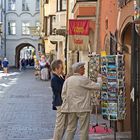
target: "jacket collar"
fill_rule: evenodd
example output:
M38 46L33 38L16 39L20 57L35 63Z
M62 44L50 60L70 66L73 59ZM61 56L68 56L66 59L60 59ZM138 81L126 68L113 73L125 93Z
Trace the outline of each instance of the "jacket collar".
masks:
M75 73L72 75L77 76L83 76L79 74L79 73Z
M59 75L54 72L53 71L53 75L59 77L61 77Z

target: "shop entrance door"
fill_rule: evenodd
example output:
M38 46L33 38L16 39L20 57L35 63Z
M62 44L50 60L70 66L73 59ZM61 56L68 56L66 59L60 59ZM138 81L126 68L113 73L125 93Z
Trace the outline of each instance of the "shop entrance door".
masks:
M132 29L132 58L131 56L132 60L132 87L133 91L131 95L131 118L132 134L132 140L139 140L140 138L140 37L136 31L135 28L135 24L133 24Z

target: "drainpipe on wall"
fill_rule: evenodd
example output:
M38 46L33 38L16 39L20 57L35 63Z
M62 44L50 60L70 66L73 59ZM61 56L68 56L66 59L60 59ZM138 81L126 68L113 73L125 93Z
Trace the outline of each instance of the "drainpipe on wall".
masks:
M67 50L68 42L67 44L68 40L68 32L69 24L68 26L69 18L69 0L67 0L67 4L66 13L66 28L65 41L65 47L64 51L65 59L65 74L67 74L67 54L68 48Z
M0 12L1 16L0 14L1 18L0 20L2 21L0 21L1 23L0 27L1 25L0 29L1 27L0 40L1 45L0 43L1 47L0 45L1 49L0 47L1 54L0 52L0 57L3 56L3 43L2 45L3 41L3 14L2 16L3 12L3 0L1 0L1 11L0 9L1 13Z
M6 0L4 0L4 7L3 11L4 17L4 25L3 23L4 27L4 57L6 57L6 23L7 25L6 20Z

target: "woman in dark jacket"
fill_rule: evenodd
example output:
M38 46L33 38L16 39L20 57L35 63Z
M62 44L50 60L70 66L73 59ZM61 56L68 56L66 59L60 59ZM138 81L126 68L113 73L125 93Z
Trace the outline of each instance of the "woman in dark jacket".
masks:
M57 110L56 119L55 129L54 134L53 140L62 140L66 126L65 127L66 123L65 124L66 120L66 115L61 113L61 109L62 101L61 94L64 81L63 72L63 62L60 60L56 60L52 62L51 66L52 72L51 85L53 93L53 100L52 105L53 103L53 109L56 110Z

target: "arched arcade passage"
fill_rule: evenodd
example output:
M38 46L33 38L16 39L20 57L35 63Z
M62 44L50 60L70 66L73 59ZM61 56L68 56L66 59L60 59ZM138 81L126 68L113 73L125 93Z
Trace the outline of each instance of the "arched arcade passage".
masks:
M19 45L18 45L15 50L16 51L15 56L15 65L18 69L19 65L20 58L21 56L20 57L21 54L21 50L25 48L26 47L27 48L32 47L36 53L35 47L29 43L23 43Z

